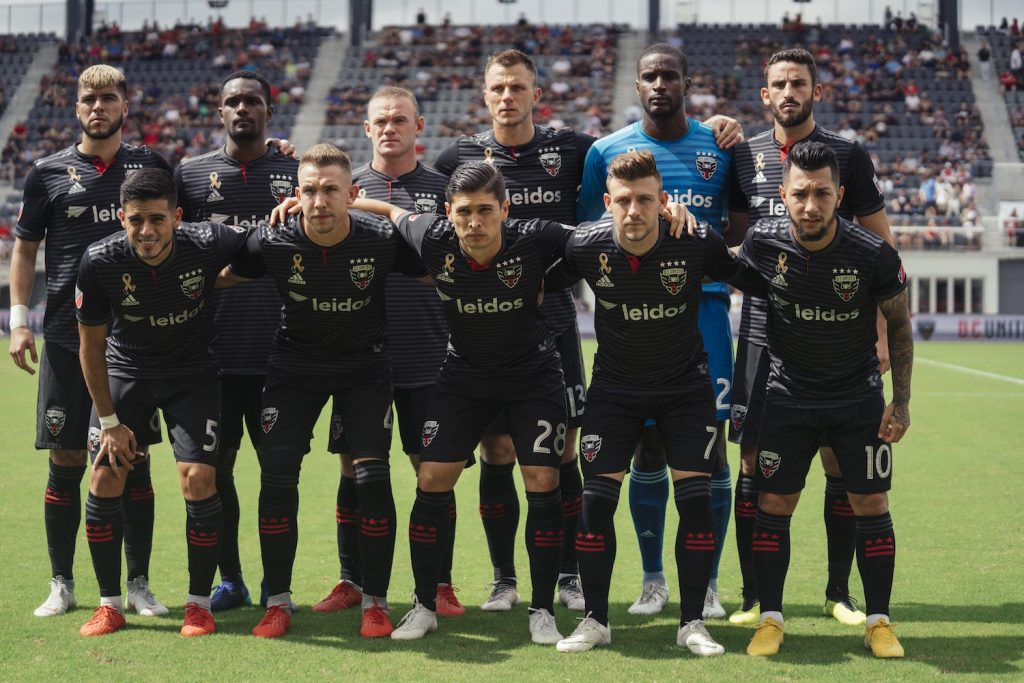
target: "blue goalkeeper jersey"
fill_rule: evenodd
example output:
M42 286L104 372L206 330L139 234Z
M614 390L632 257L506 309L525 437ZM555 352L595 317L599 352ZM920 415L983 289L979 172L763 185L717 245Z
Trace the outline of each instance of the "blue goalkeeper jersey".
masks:
M646 150L653 153L662 178L663 188L669 195L669 201L684 204L697 219L707 223L718 233L722 233L728 204L727 200L732 152L720 149L715 142L713 129L689 117L687 134L680 138L668 141L652 138L643 132L641 122L637 122L595 142L587 154L583 171L582 186L578 196L577 214L580 221L598 220L605 212L603 198L606 188L607 167L612 159L625 152ZM728 284L717 282L703 285L704 293L728 296Z

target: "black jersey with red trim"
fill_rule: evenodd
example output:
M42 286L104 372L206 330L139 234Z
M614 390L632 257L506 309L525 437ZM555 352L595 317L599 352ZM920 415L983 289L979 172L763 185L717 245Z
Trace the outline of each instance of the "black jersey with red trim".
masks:
M748 225L752 225L761 219L788 216L787 210L777 190L783 183L783 164L790 147L781 144L774 138L774 129L769 129L739 144L734 151L732 168L732 189L729 200L730 210L749 214ZM873 163L864 148L833 131L815 126L810 135L805 139L826 144L835 151L840 169L840 184L845 187L844 196L838 210L839 215L849 220L857 216L867 216L885 208L885 200L878 188ZM766 345L765 329L768 306L765 301L757 297L749 297L744 303L739 333L752 343L762 346Z
M277 204L293 194L297 181L298 161L282 153L275 147L269 147L260 159L243 163L233 158L222 148L185 161L175 170L175 180L185 221L209 220L251 227L269 220L270 213ZM270 350L281 316L281 308L272 283L267 279L241 287L217 291L213 300L218 333L214 347L226 375L265 375Z
M481 267L463 254L452 222L442 216L406 213L397 222L398 229L409 244L418 251L425 267L432 277L443 307L450 332L450 350L476 366L487 369L511 368L535 353L555 353L554 337L547 318L541 315L537 303L538 295L547 270L564 256L565 245L574 228L553 221L506 219L501 226L502 247L489 266Z
M246 243L247 229L208 222L191 224L182 222L174 232L170 255L155 268L139 260L125 233L114 234L91 245L81 259L75 298L78 321L86 326L112 323L107 343L106 356L109 375L134 379L172 378L191 373L218 372L219 366L211 347L215 334L211 298L219 273Z
M82 256L91 243L123 229L116 214L120 206L120 188L127 175L142 168L160 168L170 172L171 168L162 156L145 147L136 147L122 143L110 166L105 166L99 157L82 154L75 145L36 161L27 175L22 204L15 233L19 239L37 242L45 239L45 262L47 297L44 319L44 334L47 341L77 353L79 341L74 302L74 289Z
M388 342L392 365L392 383L397 388L410 389L428 386L434 382L447 348L448 330L441 304L434 289L399 272L388 275L386 287ZM401 208L419 213L444 213L445 193L448 178L427 165L418 163L414 170L396 178L391 178L366 165L353 171L353 183L360 187L360 196L389 202Z
M762 219L749 229L738 257L768 282L768 349L771 361L768 385L769 394L802 408L838 407L857 403L883 390L875 352L877 303L897 295L906 288L906 277L897 252L874 233L838 216L835 236L825 249L811 253L793 239L789 217Z
M426 275L416 254L401 238L389 220L350 209L349 214L350 234L338 244L326 248L313 243L306 234L300 218L294 218L278 229L262 224L251 233L245 249L231 264L232 270L243 277L256 278L266 275L273 281L284 306L283 318L276 333L268 364L272 369L304 375L339 374L350 373L387 359L385 307L385 283L389 272L398 271L411 276Z

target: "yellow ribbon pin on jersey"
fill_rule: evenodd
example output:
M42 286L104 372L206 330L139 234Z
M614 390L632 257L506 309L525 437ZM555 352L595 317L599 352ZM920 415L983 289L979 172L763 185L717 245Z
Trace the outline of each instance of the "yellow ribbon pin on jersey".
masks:
M77 182L80 180L80 176L77 170L73 167L67 167L67 174L69 175L69 179L73 182Z
M302 258L301 254L294 254L293 257L293 262L292 271L300 273L304 271L304 267L302 264Z
M489 147L485 147L483 153L484 157L483 161L489 164L493 164L493 150Z
M122 276L122 280L124 287L124 291L126 294L135 291L136 287L132 282L132 278L130 274L124 273Z
M450 253L445 256L443 267L443 270L448 273L454 272L454 268L455 254Z
M781 251L778 256L778 262L776 268L775 268L778 273L784 273L788 272L788 267L786 264L787 258L787 254Z
M211 172L209 175L210 183L210 187L215 189L221 187L221 181L219 181L219 177L217 172Z
M613 271L608 262L609 261L607 253L600 253L598 258L599 262L599 272L603 274L608 274Z
M764 155L763 153L758 153L756 157L755 164L755 170L760 171L765 168Z

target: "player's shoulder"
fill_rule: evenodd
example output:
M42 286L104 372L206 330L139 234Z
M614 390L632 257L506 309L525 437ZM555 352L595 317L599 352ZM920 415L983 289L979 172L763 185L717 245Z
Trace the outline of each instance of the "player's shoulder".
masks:
M614 240L614 220L610 217L604 217L594 221L590 221L582 223L576 227L573 233L572 240L574 247L579 248L584 248L596 245L605 244L609 239Z
M422 177L433 182L438 182L446 187L449 177L431 165L424 163L420 163L416 172Z
M767 217L758 220L748 230L754 240L775 239L784 238L789 235L790 218L786 217Z
M54 153L38 159L33 162L33 167L38 173L42 174L59 170L60 173L65 173L67 166L75 164L80 159L75 150L74 145Z
M552 225L562 225L557 222L539 218L508 218L503 221L503 228L507 235L511 235L525 238L536 237Z
M774 146L774 133L772 129L767 129L744 140L735 147L735 155L749 154L754 153L763 152Z
M119 231L98 240L90 244L86 251L88 261L95 266L116 261L123 257L127 244L127 234L123 231Z
M196 170L201 167L209 165L218 161L222 158L221 154L222 150L216 149L199 155L182 160L179 165L182 171L191 170Z
M121 146L120 155L126 162L133 162L145 164L157 164L163 167L169 167L165 159L159 153L145 145L137 146L122 142Z
M556 142L574 142L576 138L576 131L569 127L565 126L557 128L546 126L535 125L535 139L538 144L543 145L547 145Z
M643 136L638 132L637 123L632 123L604 137L597 139L593 145L593 149L603 154L610 150L631 145L643 140Z
M350 224L353 230L373 238L390 239L394 236L395 225L387 218L374 214L353 209L349 209Z
M857 143L844 137L835 131L818 126L809 139L826 144L834 150L838 156L844 156L848 154L858 147Z
M352 180L354 184L358 184L358 181L365 181L365 178L369 176L372 172L369 162L353 169L352 172Z
M854 222L837 216L837 220L842 223L845 238L852 242L876 253L883 249L883 245L887 244L882 238L864 227Z
M221 235L228 230L235 232L245 232L245 228L217 222L207 221L185 222L183 221L175 232L176 240L179 244L188 244L202 249L206 249L216 246Z

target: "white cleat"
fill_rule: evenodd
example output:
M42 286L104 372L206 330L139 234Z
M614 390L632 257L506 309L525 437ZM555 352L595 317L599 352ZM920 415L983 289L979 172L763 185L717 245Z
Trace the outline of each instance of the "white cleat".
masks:
M706 657L725 654L725 648L712 638L702 620L693 620L680 627L677 633L677 645L687 647L693 654Z
M642 592L638 599L628 608L628 613L636 615L652 615L660 613L667 603L669 596L669 590L666 584L651 581L644 583Z
M726 611L722 605L717 591L709 585L707 590L702 614L703 620L723 618L726 616Z
M544 608L536 609L531 608L529 611L529 626L532 643L549 645L556 644L563 639L562 634L558 631L556 623L553 615Z
M158 601L150 589L147 578L143 576L139 576L127 583L126 609L134 609L140 616L151 617L168 615L169 609Z
M571 579L559 584L558 595L558 600L570 610L575 611L585 611L585 600L580 581L578 577L572 577Z
M519 603L520 598L515 585L498 582L494 582L491 594L484 602L481 606L481 610L486 611L510 611L513 606Z
M38 617L45 617L63 615L69 610L77 607L77 601L74 593L73 582L66 581L63 576L59 575L50 579L50 592L48 598L39 607L34 610L34 615Z
M413 640L422 638L427 634L437 630L437 621L436 612L429 610L413 597L413 608L405 615L391 634L391 638L397 640Z
M598 646L611 645L611 635L610 626L603 625L588 615L580 623L571 635L559 641L556 645L557 652L586 652Z

